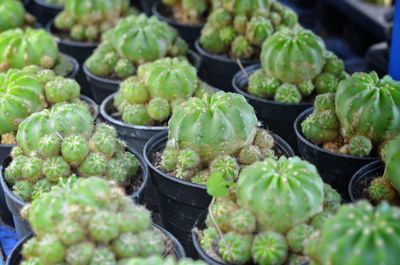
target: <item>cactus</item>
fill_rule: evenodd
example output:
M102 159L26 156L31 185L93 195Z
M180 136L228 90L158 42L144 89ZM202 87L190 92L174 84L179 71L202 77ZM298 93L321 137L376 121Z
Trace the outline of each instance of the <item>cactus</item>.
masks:
M0 32L15 28L19 28L25 26L31 26L34 24L35 20L31 15L26 12L23 5L20 1L16 0L4 0L0 2Z
M201 24L203 21L207 11L210 9L211 1L207 0L172 0L174 1L168 0L163 0L163 3L167 6L172 7L173 15L176 20L182 23L192 25Z
M128 264L138 258L149 258L153 256L162 256L167 249L167 243L163 234L158 229L151 226L151 215L144 207L136 205L113 183L97 177L93 177L86 179L81 179L54 187L50 192L44 194L33 202L24 212L36 236L23 245L23 264L30 264L35 261L45 264L114 264L121 262ZM136 222L125 218L133 218Z
M256 235L254 239L251 251L253 259L257 264L283 264L287 258L288 252L288 246L285 237L278 233L270 231L268 231Z
M305 221L322 210L323 206L323 183L314 166L297 158L289 158L281 157L278 161L271 159L267 159L261 162L257 162L241 171L238 182L238 189L237 194L239 203L244 207L249 207L257 217L258 224L262 230L272 229L278 232L286 232L291 228ZM278 183L289 183L292 185L282 185Z
M113 27L121 17L128 15L131 10L129 10L129 1L125 0L112 1L110 0L103 1L95 0L91 0L83 2L78 0L65 0L63 11L55 17L54 24L57 29L68 32L71 38L78 41L87 41L91 42L98 41L100 38L102 33Z
M247 263L251 258L252 237L249 235L245 235L237 234L233 232L230 232L223 236L219 243L218 247L219 253L224 262L231 264L237 264L239 265Z
M98 124L95 129L94 133L91 133L91 129L81 134L77 131L71 134L63 133L59 133L48 128L46 131L42 130L43 135L34 135L39 143L39 147L35 149L36 142L29 141L29 145L21 145L17 148L22 148L22 152L14 157L9 167L5 170L7 183L12 187L14 192L22 197L25 201L30 201L33 196L38 193L42 193L47 191L61 180L65 180L71 178L72 171L82 177L101 176L108 180L113 180L125 186L131 182L138 172L139 163L136 157L118 146L124 144L116 138L117 134L114 128L103 124ZM37 118L34 116L40 116L41 112L36 115L32 115L21 124L21 132L28 130L22 142L30 140L32 128L41 128L51 121L47 121L42 124L35 125ZM21 195L21 188L26 189L26 181L33 187L28 191L24 191L23 197ZM33 124L30 126L25 126L25 122ZM76 106L72 106L75 110L77 112ZM19 140L17 144L21 144ZM25 184L18 184L21 182Z
M251 234L256 231L256 219L250 211L246 209L240 209L232 213L231 218L231 223L230 225L232 230L237 233L244 234Z
M122 115L122 120L127 123L138 125L153 125L162 124L166 122L170 116L174 105L178 101L184 101L201 90L201 94L211 94L213 89L204 87L207 85L198 79L196 73L196 69L185 60L174 58L164 58L151 63L145 64L139 67L137 75L128 78L121 83L121 88L117 93L114 104L117 109Z
M251 59L258 56L262 43L272 35L280 26L293 27L297 24L297 15L293 12L289 12L287 7L285 7L279 3L275 3L275 7L280 10L272 10L271 5L271 1L267 0L255 1L236 0L232 1L225 1L217 3L213 3L213 8L201 32L200 43L203 48L209 52L220 54L224 53L232 58L243 59ZM292 15L290 19L283 19L289 17L288 13Z
M396 207L392 207L384 202L375 208L366 201L361 201L354 204L342 206L336 215L325 223L323 227L318 245L315 245L318 255L318 260L314 260L320 264L329 264L336 265L350 263L354 265L370 265L379 263L386 264L397 264L398 248L399 244L397 234L399 230L400 210Z
M325 46L321 38L310 31L299 27L293 28L285 28L274 34L265 41L262 45L262 51L260 56L262 64L262 68L258 70L250 76L247 90L251 94L255 96L268 99L271 98L278 102L283 102L293 104L300 103L304 97L336 91L339 81L344 75L344 69L343 62L337 56L330 52L326 51ZM281 86L274 87L267 92L267 80L276 80L273 84L281 84Z
M368 193L370 198L373 202L378 203L385 200L386 201L390 203L395 203L397 198L398 198L398 193L394 188L389 180L385 177L381 177L374 179L371 183L368 189Z
M301 224L294 227L290 230L288 231L287 236L288 243L289 247L293 252L298 253L303 253L304 249L304 245L305 241L309 238L314 231L314 229L310 226L306 224Z
M179 36L176 30L165 23L160 21L155 17L148 18L144 15L138 16L129 16L119 21L115 27L104 34L102 42L85 64L89 71L97 76L124 79L135 74L138 66L145 63L154 61L161 58L183 56L187 53L187 45Z

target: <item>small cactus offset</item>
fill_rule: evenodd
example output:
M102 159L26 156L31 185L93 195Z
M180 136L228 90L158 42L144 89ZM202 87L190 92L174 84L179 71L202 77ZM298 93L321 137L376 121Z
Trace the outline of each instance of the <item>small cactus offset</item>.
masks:
M375 72L369 73L356 73L347 79L341 80L335 94L330 93L322 94L316 98L314 105L314 111L302 124L302 131L305 137L312 142L318 144L324 144L324 146L335 146L329 150L335 150L340 153L361 157L370 156L374 155L383 144L397 135L400 130L400 106L399 95L400 83L393 80L388 76L380 80ZM331 70L337 67L330 66Z
M72 65L67 58L60 54L56 43L52 36L43 29L36 29L28 28L25 30L17 28L5 31L0 34L0 72L4 72L12 68L22 69L27 66L35 65L45 69L52 69L57 75L66 76L72 71ZM12 50L14 52L8 52Z
M85 1L75 0L65 0L63 11L55 17L54 24L57 29L67 32L70 38L77 41L82 41L95 42L101 39L101 34L110 29L116 24L118 20L132 12L129 8L129 0L89 0Z
M44 134L34 138L37 142L37 146L25 144L15 148L22 148L22 152L14 152L12 161L5 171L5 178L7 182L13 189L14 193L26 201L34 199L42 193L47 191L57 183L68 179L72 176L85 177L97 176L117 182L123 187L129 186L139 171L139 163L136 157L132 153L125 151L125 144L121 141L117 139L117 133L115 129L105 124L98 124L93 133L87 131L82 134L78 131L71 134L48 130ZM30 140L29 135L29 131L37 130L34 124L37 119L32 116L26 120L32 119L30 126L25 126L24 122L21 126L21 132L26 129L28 132L24 138L18 137L18 143ZM26 147L37 147L29 149Z
M313 33L298 26L293 28L285 28L275 33L262 44L262 51L260 56L262 64L262 68L257 70L250 76L247 90L251 94L261 98L272 99L277 102L293 104L299 103L305 98L320 94L336 91L338 82L345 75L343 62L337 56L332 53L327 51L321 38Z
M116 184L97 177L90 178L73 180L55 187L49 192L44 194L25 209L24 214L35 233L34 237L25 243L22 250L23 260L21 265L34 264L46 264L50 265L65 264L151 264L142 261L153 258L157 264L166 264L157 262L165 254L169 254L166 238L160 230L152 226L150 212L143 207L137 205L118 188ZM174 262L168 258L170 264L185 264Z
M176 30L165 23L160 21L155 17L148 18L144 15L136 16L131 15L120 20L115 27L103 34L102 41L100 45L86 62L85 64L89 71L97 76L122 79L135 75L137 71L137 67L142 64L166 57L172 57L185 56L188 49L187 45L179 36Z
M121 115L123 121L130 124L139 125L161 125L165 123L171 115L174 108L182 102L197 94L213 93L213 89L198 79L196 69L192 66L185 59L177 58L164 58L153 62L142 65L138 69L137 75L128 78L121 83L120 88L115 97L114 105Z
M32 26L35 22L35 18L26 12L22 2L21 1L15 0L2 0L0 3L0 32L2 32L10 29L19 28L26 26Z
M317 239L310 240L306 248L307 253L315 264L326 265L341 265L345 264L360 265L387 264L398 264L399 237L398 234L400 230L399 222L400 218L400 209L396 207L391 207L385 202L375 208L366 201L361 201L354 204L342 206L336 215L326 221Z
M298 22L297 15L290 9L277 2L268 0L234 0L230 1L213 1L213 8L201 33L200 43L204 49L211 53L218 54L225 54L234 59L252 59L258 57L263 42L271 36L276 31L282 27L294 27Z
M2 125L0 129L0 134L2 137L2 143L15 144L15 133L17 132L18 126L23 120L33 113L40 111L45 108L57 105L57 104L66 103L80 102L78 98L80 94L80 87L75 80L63 78L55 75L53 71L49 70L42 70L37 66L32 65L24 68L22 70L12 69L4 73L0 73L0 120Z
M224 194L216 191L221 189L221 182L207 181L207 187L209 194L214 196L205 222L208 227L199 233L199 239L201 246L208 256L224 263L236 265L247 264L258 264L299 265L309 260L305 253L308 242L332 216L340 206L340 195L329 186L323 183L315 168L310 164L297 158L288 158L282 157L277 160L268 158L261 162L256 162L251 165L242 168L237 181L229 183L229 192Z
M185 24L191 25L195 25L200 24L204 21L208 11L211 9L211 0L163 0L162 2L167 6L172 8L174 18L178 21Z

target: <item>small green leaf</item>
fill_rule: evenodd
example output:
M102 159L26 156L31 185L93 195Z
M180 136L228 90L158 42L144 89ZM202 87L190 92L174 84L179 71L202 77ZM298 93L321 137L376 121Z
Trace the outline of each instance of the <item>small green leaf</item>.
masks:
M228 195L229 193L228 188L228 184L224 178L222 174L221 174L217 172L210 175L207 181L207 191L210 196L217 197L224 197Z

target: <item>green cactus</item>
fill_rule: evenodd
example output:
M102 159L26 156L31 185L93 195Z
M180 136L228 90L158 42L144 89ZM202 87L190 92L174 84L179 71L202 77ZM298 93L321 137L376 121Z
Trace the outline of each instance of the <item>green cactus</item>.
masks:
M27 202L34 198L38 197L60 181L64 181L76 177L70 173L77 173L79 177L85 177L96 176L103 177L108 180L112 180L120 184L124 187L131 182L138 172L139 164L137 158L132 154L125 151L125 146L117 148L117 144L121 144L117 138L117 133L114 128L103 124L98 124L93 133L89 130L89 137L77 134L62 134L49 130L43 136L39 135L35 135L38 139L39 144L38 153L30 144L29 148L22 148L20 154L13 158L12 162L5 170L5 179L15 193ZM34 115L25 120L33 124L37 120ZM54 146L48 145L44 152L43 145L54 141ZM23 140L26 141L30 140L28 133ZM20 130L29 130L28 127ZM50 121L45 121L43 126ZM32 117L33 121L29 121Z
M291 228L306 221L311 217L321 211L323 207L323 183L314 166L296 157L290 158L281 157L278 161L271 159L267 159L261 162L257 162L250 166L243 169L239 176L237 193L239 204L252 210L256 217L261 230L273 229L278 232L286 232ZM290 183L290 185L282 185L282 183Z
M266 77L263 70L259 69L255 72L249 78L249 82L248 87L247 89L250 94L261 98L270 98L274 96L280 84L279 80L275 78L270 78Z
M349 140L349 153L352 155L362 157L362 156L366 156L370 153L372 149L372 145L371 141L367 137L360 135L356 135Z
M288 246L285 238L280 234L272 231L268 231L256 235L253 242L251 251L253 259L257 264L283 264L287 258L288 254Z
M395 189L392 184L386 177L382 176L382 177L377 178L372 181L368 189L368 193L369 197L373 202L378 203L379 203L385 200L386 201L390 203L395 203L398 197L398 193Z
M161 256L167 248L165 237L158 229L151 227L150 213L141 206L136 205L113 183L109 183L105 180L95 177L85 179L79 179L72 183L57 186L34 201L26 210L27 217L35 233L34 237L24 244L23 257L23 265L38 261L42 264L117 264L121 264L135 258L148 258L154 256ZM121 227L120 219L115 216L128 217L134 216L139 222L130 222L128 230L125 219ZM104 242L110 242L106 246Z
M86 41L93 42L99 40L103 32L111 28L120 18L125 16L131 12L129 9L129 1L125 0L112 1L110 0L104 1L92 0L84 2L76 0L65 0L63 11L55 18L54 24L57 29L63 30L69 32L70 37L78 41Z
M231 264L240 264L238 265L244 264L251 260L252 235L245 235L237 234L233 232L228 232L230 233L225 234L219 242L218 247L218 251L220 255L224 262Z
M274 100L277 102L289 103L293 104L296 103L300 103L302 99L302 95L301 94L295 85L285 83L278 87L275 93Z
M316 78L315 83L315 87L316 91L318 94L331 93L335 93L338 85L338 80L336 76L334 74L330 73L323 73Z
M239 173L239 166L237 162L233 157L226 155L222 155L217 157L212 161L210 165L210 169L211 173L218 173L222 175L226 180L236 180Z
M174 57L186 55L187 49L187 45L178 35L177 31L165 23L160 21L155 17L148 18L144 15L138 16L129 16L120 20L114 28L104 34L102 42L85 64L89 71L96 75L104 77L115 77L122 79L135 74L135 68L142 64L169 56Z
M202 248L208 251L212 249L214 243L218 237L218 233L216 229L212 227L210 227L204 230L203 231L200 241Z
M298 253L303 253L304 249L304 245L305 241L309 238L314 231L313 227L310 226L306 224L302 224L295 226L290 230L288 231L287 235L287 239L289 247L293 252Z
M261 155L261 153L258 147L253 145L247 145L241 149L239 155L239 159L240 163L247 165L253 164L254 163L262 158Z
M226 232L230 231L231 227L231 219L232 213L236 211L238 207L234 202L228 199L224 198L221 198L216 200L216 201L210 208L211 213L213 217L208 216L207 223L209 227L213 227L213 225L215 225L212 220L214 219L216 223L221 230L221 231Z
M249 41L243 36L237 36L232 42L231 51L230 53L233 58L236 58L249 59L253 56L254 52L254 50Z
M397 169L398 165L398 161L400 160L400 156L399 147L400 138L399 136L385 143L381 149L381 154L382 158L385 163L385 175L390 182L391 184L397 192L397 194L400 190L400 179L398 175L399 174ZM389 198L393 196L391 192L388 192ZM390 191L390 188L388 188L388 191Z
M361 201L354 204L342 206L336 215L325 223L321 232L321 238L316 248L320 262L317 264L330 264L335 265L351 263L353 265L370 265L379 263L386 264L397 264L398 240L397 234L399 230L400 211L398 208L389 206L387 203L383 203L375 208L366 201Z
M254 17L253 16L247 25L246 33L246 37L250 42L250 43L254 45L261 46L264 41L265 40L273 34L274 28L271 22L267 18L261 17Z
M0 3L0 32L2 32L10 29L19 28L25 26L31 26L34 24L35 20L31 15L26 12L23 5L24 4L17 0L2 0Z
M232 213L231 218L231 223L230 225L232 230L237 233L242 234L251 234L256 231L256 219L250 211L246 209L240 209Z
M172 7L173 14L175 19L182 23L192 25L201 24L203 21L207 11L210 9L211 5L210 1L206 0L172 0L174 1L168 0L163 0L163 3L168 6Z

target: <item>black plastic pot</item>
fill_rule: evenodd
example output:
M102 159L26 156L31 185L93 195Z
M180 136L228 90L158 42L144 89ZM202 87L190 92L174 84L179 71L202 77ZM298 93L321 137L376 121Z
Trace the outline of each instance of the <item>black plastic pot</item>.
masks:
M196 220L203 210L208 208L211 198L207 193L205 186L200 185L188 182L182 180L164 173L152 163L154 154L164 149L166 144L168 131L164 131L151 138L145 146L143 155L150 168L150 176L157 193L157 198L163 226L177 237L183 245L189 257L196 257L196 252L192 244L191 235L191 231ZM295 155L289 145L277 135L273 134L278 151L287 157Z
M62 53L61 54L61 55L67 58L71 64L72 65L72 69L70 73L66 76L64 77L68 78L75 79L78 73L80 68L79 65L78 61L74 58L66 54Z
M240 69L237 61L230 58L225 55L212 54L204 50L201 46L198 38L195 43L195 47L197 52L201 57L200 77L205 81L212 86L225 91L233 92L234 90L232 87L232 80L234 76ZM245 67L256 64L260 61L258 60L240 60L243 67Z
M11 212L15 227L18 239L20 239L32 231L31 230L29 223L21 217L20 213L22 209L27 203L22 200L13 193L10 189L5 181L4 176L5 170L11 162L12 160L9 155L3 162L0 168L0 184L3 191L5 195L5 200L9 211ZM142 181L141 185L137 191L130 195L135 202L140 203L143 201L143 195L144 189L149 179L149 171L146 163L142 156L138 154L135 150L128 148L126 149L131 152L135 155L139 162L141 167L141 171Z
M118 91L119 85L122 81L115 79L110 79L97 76L91 73L84 63L83 65L83 70L87 80L89 82L91 91L94 99L96 103L100 104L105 98L114 93ZM200 57L193 51L189 50L187 55L188 59L195 68L199 70L200 64Z
M161 0L140 0L140 5L142 9L148 17L152 15L152 8L155 3L161 2Z
M98 43L88 42L82 42L74 41L69 39L61 38L60 33L54 26L54 21L52 20L46 24L46 30L54 36L57 42L60 51L71 56L76 59L81 67L90 55L91 55L98 45ZM81 93L90 97L92 97L91 90L90 92L89 84L85 77L85 74L82 67L78 72L76 78L82 89Z
M334 153L310 142L302 135L301 126L302 122L313 112L313 107L301 113L294 123L294 128L296 133L299 152L303 158L316 166L323 180L339 192L343 199L348 201L350 198L348 192L348 187L351 177L362 167L369 163L379 159L379 157L358 157L349 155Z
M32 237L33 237L33 233L29 233L29 234L23 237L14 248L11 253L7 259L5 264L8 265L18 265L20 264L22 260L22 256L21 252L24 244L26 242ZM173 235L163 228L155 224L153 224L153 226L160 230L167 238L169 240L172 242L172 251L175 256L178 260L182 259L186 257L186 254L181 244L180 243Z
M367 192L371 182L376 178L384 175L385 165L382 161L378 160L370 163L359 169L353 176L350 181L348 188L349 195L351 202L355 202L364 199L368 199Z
M152 12L158 19L167 23L178 31L180 36L188 43L190 48L193 49L195 45L196 40L200 37L201 30L204 24L196 25L192 25L184 24L174 19L172 10L161 2L159 2L154 4L152 8Z
M201 246L197 233L198 230L202 230L206 228L205 219L206 221L207 211L203 211L200 215L196 221L194 228L191 235L194 248L195 248L199 258L200 259L206 262L207 264L212 265L227 265L227 264L217 260L208 255ZM308 265L309 263L310 262L305 262L301 264L298 265ZM248 264L249 265L253 263Z
M300 113L312 106L311 102L291 104L276 102L272 100L264 99L251 95L247 93L248 77L258 69L260 68L260 64L250 66L244 69L246 72L241 71L237 72L232 81L232 85L236 93L242 94L254 108L258 118L266 128L278 134L291 145L296 154L298 153L296 135L292 125Z
M46 1L42 0L33 0L31 4L30 5L30 11L37 19L40 24L45 25L50 21L53 20L57 15L59 13L63 10L63 6L58 6L46 3Z

